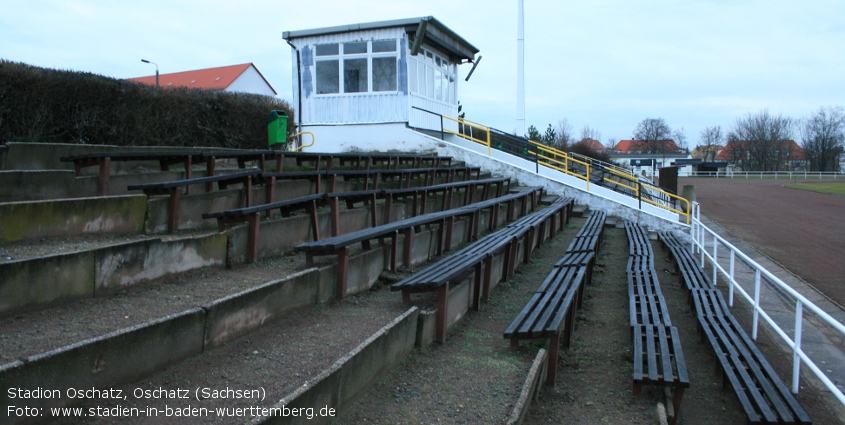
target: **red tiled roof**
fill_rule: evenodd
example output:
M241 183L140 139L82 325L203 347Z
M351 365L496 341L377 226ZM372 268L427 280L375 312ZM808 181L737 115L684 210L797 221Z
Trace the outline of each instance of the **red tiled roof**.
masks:
M206 90L224 90L228 87L240 76L251 67L255 69L275 94L275 91L262 75L252 63L242 64L164 74L159 74L159 85L162 87L181 87L198 88ZM130 78L126 80L151 85L156 85L156 77L153 75L144 77Z
M592 150L597 151L602 151L607 149L602 143L597 140L589 138L582 138L577 144L585 145Z
M715 159L721 161L730 161L735 160L734 155L735 152L741 152L745 150L742 146L744 142L735 140L727 143L727 144L718 154ZM790 154L788 160L805 160L805 151L793 140L782 140L784 150L789 150Z
M620 140L614 148L615 150L619 151L624 154L628 153L630 149L631 150L638 151L648 149L644 145L643 147L644 141L640 140ZM666 144L669 151L676 151L681 149L671 140L663 140L662 142Z

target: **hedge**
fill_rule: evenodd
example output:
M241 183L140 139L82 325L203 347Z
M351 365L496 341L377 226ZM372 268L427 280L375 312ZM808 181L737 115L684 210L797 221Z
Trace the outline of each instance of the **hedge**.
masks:
M293 110L287 102L269 96L183 88L169 88L165 89L89 73L48 69L2 60L0 64L0 145L9 141L49 142L130 146L201 146L235 148L267 148L267 116L270 110L285 110L289 117L288 130L292 134L294 130Z

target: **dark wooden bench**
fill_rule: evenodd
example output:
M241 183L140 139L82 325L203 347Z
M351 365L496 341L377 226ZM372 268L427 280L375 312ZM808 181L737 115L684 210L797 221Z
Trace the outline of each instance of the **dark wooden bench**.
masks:
M671 232L660 232L660 238L672 254L680 272L679 277L689 290L690 302L696 314L702 339L708 341L716 357L723 386L730 384L746 415L748 423L793 423L810 424L811 420L792 395L751 339L739 324L728 308L721 293L711 283L709 278L686 245L681 243Z
M510 227L527 227L531 243L526 244L527 253L526 258L529 258L534 249L540 245L545 241L546 235L553 237L558 231L562 231L565 227L569 220L574 202L574 198L569 197L565 198L561 197L536 213L527 215L515 221L508 225Z
M747 417L748 423L774 423L807 424L813 423L809 417L751 339L729 311L720 292L715 289L692 289L693 299L702 337L708 341L714 352L720 368L723 386L730 383Z
M181 195L183 189L187 190L190 185L199 184L212 184L217 183L219 189L222 190L233 184L242 184L245 189L246 207L252 206L252 180L260 173L260 169L246 172L172 181L166 182L130 185L126 188L129 190L142 190L147 196L160 195L165 195L169 196L168 205L168 231L172 233L178 231Z
M399 154L357 153L330 153L308 152L293 152L277 151L277 172L283 171L283 163L285 158L294 158L298 167L307 164L312 164L316 170L325 169L331 171L335 158L341 166L354 163L356 168L361 169L363 163L363 169L369 169L374 165L382 165L388 168L399 168L400 166L423 167L427 165L433 167L447 167L451 165L451 157L428 155Z
M632 327L637 325L650 326L672 326L667 304L660 288L656 273L653 268L649 271L641 270L628 270L626 274L628 283L629 305L630 324Z
M634 347L633 352L634 365L633 370L633 392L635 396L639 395L643 385L655 385L673 388L674 423L676 423L680 413L681 403L685 389L689 387L689 379L677 329L671 326L664 326L634 325L633 330Z
M661 290L657 272L654 267L654 254L645 229L637 223L626 221L624 225L629 245L629 255L626 274L628 283L629 303L629 318L633 343L633 396L639 395L643 385L654 385L672 388L674 413L673 423L678 421L684 390L689 387L689 380L677 329L672 324L667 304Z
M586 284L587 266L566 266L555 267L540 286L532 297L504 332L504 338L509 339L512 347L517 348L521 339L549 339L549 354L547 366L546 384L553 386L555 382L557 366L557 360L562 334L565 348L569 346L575 323L576 307Z
M346 291L350 246L361 242L364 249L371 249L370 241L376 239L382 240L390 239L391 261L389 270L397 270L398 240L400 234L404 236L404 253L403 264L410 267L413 235L421 231L422 226L434 224L439 225L439 241L437 253L439 255L451 245L452 230L456 219L468 216L470 229L477 229L472 234L477 236L478 222L480 218L480 210L493 207L495 212L502 203L511 206L514 201L521 200L523 207L540 195L536 192L542 192L542 187L525 188L519 192L449 210L424 214L393 222L344 234L297 246L295 250L305 252L307 265L312 265L315 256L336 255L338 267L337 272L337 297L345 297ZM491 219L490 230L494 227L495 220Z
M646 256L653 257L653 251L651 243L646 232L642 226L630 221L626 221L624 224L629 245L629 256Z
M475 172L476 181L480 174L480 167L457 167L443 168L431 167L427 168L360 170L336 171L328 172L333 179L342 178L346 181L364 181L364 190L370 189L370 180L374 181L371 188L377 188L381 182L388 182L395 181L398 188L410 188L413 181L423 181L420 186L434 185L437 179L444 179L450 183L458 179L463 181L470 180Z
M468 205L475 202L474 198L476 190L480 187L482 190L481 199L487 199L491 197L500 197L509 191L510 180L506 178L492 178L480 180L469 180L419 187L396 189L384 189L385 209L385 218L389 217L393 202L398 200L411 198L413 215L426 213L428 198L442 192L444 199L441 210L452 209L452 198L455 191L463 188L464 192L463 205Z
M245 222L249 223L247 257L247 262L255 262L258 258L258 235L260 224L260 214L267 211L279 209L283 217L290 216L291 212L301 209L307 211L310 217L312 234L315 241L320 239L317 209L326 199L326 194L314 194L301 197L249 207L202 214L204 219L216 219L219 231L224 231L228 226Z
M669 250L672 255L678 274L679 283L683 283L689 290L704 288L713 288L712 282L686 245L682 244L675 235L669 232L660 232L659 236L665 247Z
M199 151L189 151L177 152L149 152L145 153L129 152L103 152L73 155L59 158L62 162L74 162L76 177L82 176L82 169L92 166L99 166L98 194L102 196L108 195L112 161L128 162L133 161L159 161L161 171L168 171L171 165L178 164L183 164L187 179L191 179L193 164L206 161Z

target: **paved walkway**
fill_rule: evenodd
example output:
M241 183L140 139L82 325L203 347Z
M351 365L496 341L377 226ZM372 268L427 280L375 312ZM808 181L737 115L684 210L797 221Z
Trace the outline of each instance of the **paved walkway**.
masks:
M834 329L820 318L805 308L802 329L802 349L841 391L845 391L845 335ZM782 266L750 245L730 234L717 223L702 215L702 223L745 254L761 266L780 279L841 323L845 323L845 309L824 295L798 276L791 273ZM779 326L791 337L794 333L795 315L795 303L781 290L775 289L774 285L763 279L764 283L761 287L760 299L762 307ZM735 276L741 287L752 297L754 292L754 271L742 262L735 261ZM760 329L770 333L773 339L782 344L781 348L791 356L792 350L774 330L760 317ZM717 249L721 267L729 271L729 250L720 245ZM734 305L750 305L739 292L734 292ZM801 373L802 381L808 379L817 380L812 371L805 367ZM712 256L713 241L711 236L705 245ZM791 389L791 376L781 376ZM814 386L827 390L820 381L816 381ZM712 265L705 267L712 279ZM838 410L845 410L841 404Z

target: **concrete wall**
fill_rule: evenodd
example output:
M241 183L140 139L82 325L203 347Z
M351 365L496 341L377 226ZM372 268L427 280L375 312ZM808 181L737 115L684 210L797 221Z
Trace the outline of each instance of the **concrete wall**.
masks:
M155 239L110 246L95 251L95 296L100 296L118 291L128 286L166 276L204 267L225 265L227 238L224 233L210 235L165 241Z
M268 282L264 284L218 300L206 306L207 316L204 339L206 349L218 346L229 340L245 334L260 327L265 323L277 318L294 309L318 303L318 295L329 290L327 283L321 280L321 274L315 267L278 280Z
M222 266L225 262L227 239L225 234L214 234L204 236L164 241L157 238L109 246L94 250L0 263L0 312L66 299L99 296L117 291L128 285L132 285L167 275L208 266Z
M0 199L8 201L33 201L55 199L92 197L98 196L98 176L94 175L75 177L75 173L71 170L8 170L0 172L0 181L5 182L0 187ZM185 179L185 171L170 171L164 172L157 171L117 175L110 176L109 195L139 195L140 191L127 191L127 185L164 182ZM194 170L192 177L205 177L205 170ZM192 186L193 193L199 193L205 186ZM28 190L20 190L24 186Z
M144 227L147 204L145 195L130 195L90 198L82 198L48 201L0 203L0 242L9 242L32 238L109 233L140 233Z
M92 297L94 293L94 253L90 251L48 256L32 259L0 263L0 313L31 305L48 303L63 299L86 297Z

